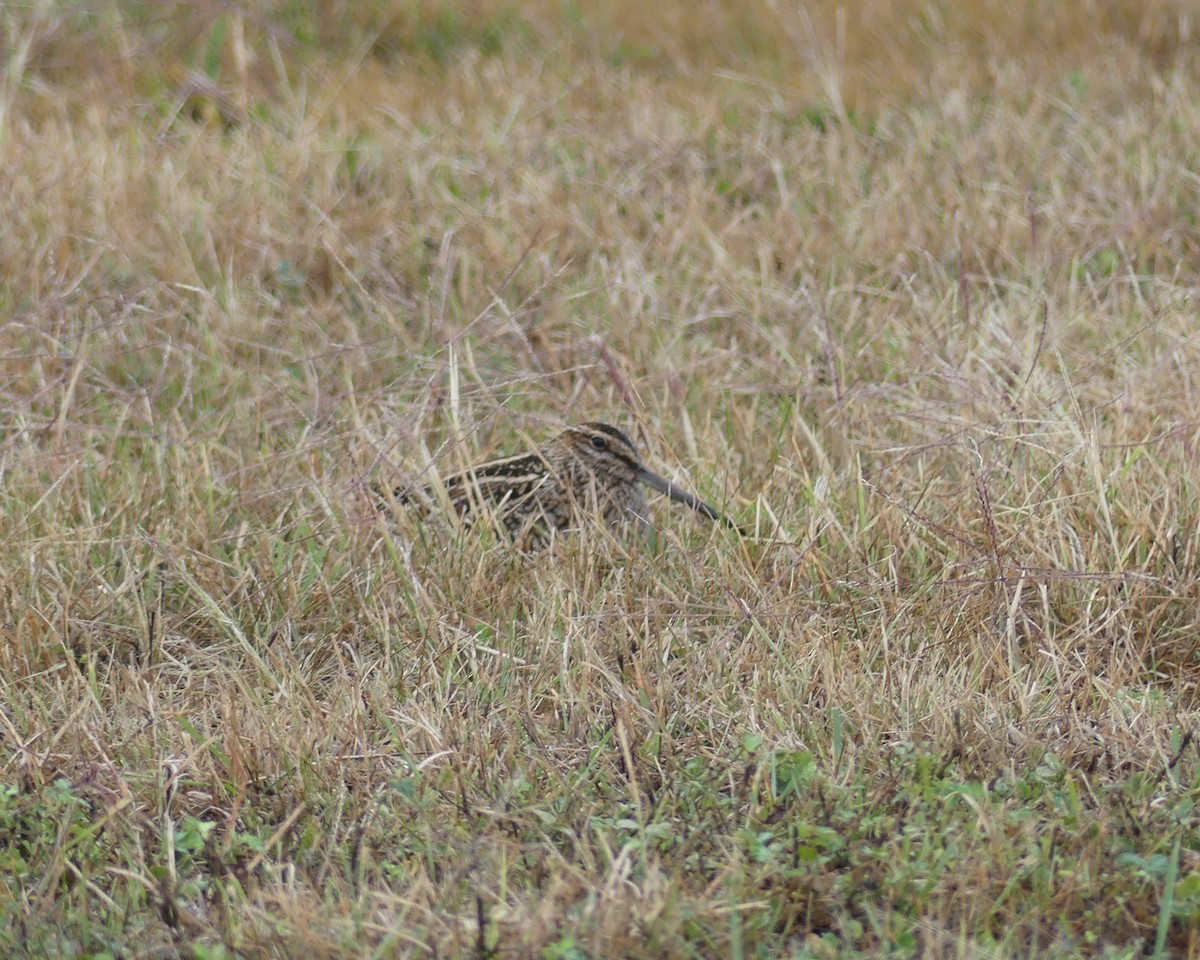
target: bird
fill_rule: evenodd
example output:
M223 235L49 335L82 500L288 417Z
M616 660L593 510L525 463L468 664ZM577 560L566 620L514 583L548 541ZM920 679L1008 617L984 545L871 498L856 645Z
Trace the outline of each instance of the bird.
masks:
M615 532L632 526L644 531L648 526L647 486L744 535L745 531L711 505L645 467L635 444L623 430L604 422L589 422L568 427L532 452L489 461L444 478L443 484L451 506L468 526L482 516L490 518L514 541L525 547L542 547L556 534L579 528L587 518L598 519ZM435 487L399 486L390 496L398 504L429 507L439 501Z

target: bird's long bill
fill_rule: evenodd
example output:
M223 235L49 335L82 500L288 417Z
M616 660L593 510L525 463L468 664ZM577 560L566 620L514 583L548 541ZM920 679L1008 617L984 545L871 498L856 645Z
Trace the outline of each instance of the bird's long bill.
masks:
M646 484L656 490L665 494L673 501L685 504L695 510L713 520L721 522L732 529L744 534L744 530L730 519L718 511L706 502L675 484L643 467L639 471L639 479Z

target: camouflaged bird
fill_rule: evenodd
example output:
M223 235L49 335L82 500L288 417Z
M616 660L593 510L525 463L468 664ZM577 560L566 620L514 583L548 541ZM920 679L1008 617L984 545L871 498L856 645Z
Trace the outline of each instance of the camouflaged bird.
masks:
M568 428L533 452L486 462L442 480L452 508L469 524L482 515L494 518L509 536L523 546L541 546L557 532L579 528L583 518L598 518L613 531L631 526L646 529L649 515L645 485L743 534L742 529L705 502L646 468L632 440L622 430L604 423L592 422ZM420 504L427 509L439 501L435 488L397 487L392 496L399 504Z

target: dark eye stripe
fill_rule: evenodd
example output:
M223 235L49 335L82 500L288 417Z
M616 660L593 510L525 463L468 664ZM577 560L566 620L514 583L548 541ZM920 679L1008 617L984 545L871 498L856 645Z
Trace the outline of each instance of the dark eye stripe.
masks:
M615 439L632 454L635 459L638 457L638 452L636 447L630 438L621 430L608 424L599 422L592 422L584 425L585 427L594 431L602 432Z

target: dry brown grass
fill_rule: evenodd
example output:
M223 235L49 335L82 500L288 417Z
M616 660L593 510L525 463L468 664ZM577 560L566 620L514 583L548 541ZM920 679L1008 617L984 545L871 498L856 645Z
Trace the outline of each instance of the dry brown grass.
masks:
M0 113L0 466L4 503L0 565L0 942L12 956L873 956L1200 955L1197 723L1200 383L1197 75L1185 2L810 5L759 3L136 4L6 5ZM381 525L362 487L542 440L564 423L597 417L630 427L654 463L755 529L745 540L660 503L652 542L570 541L532 559L443 523Z

